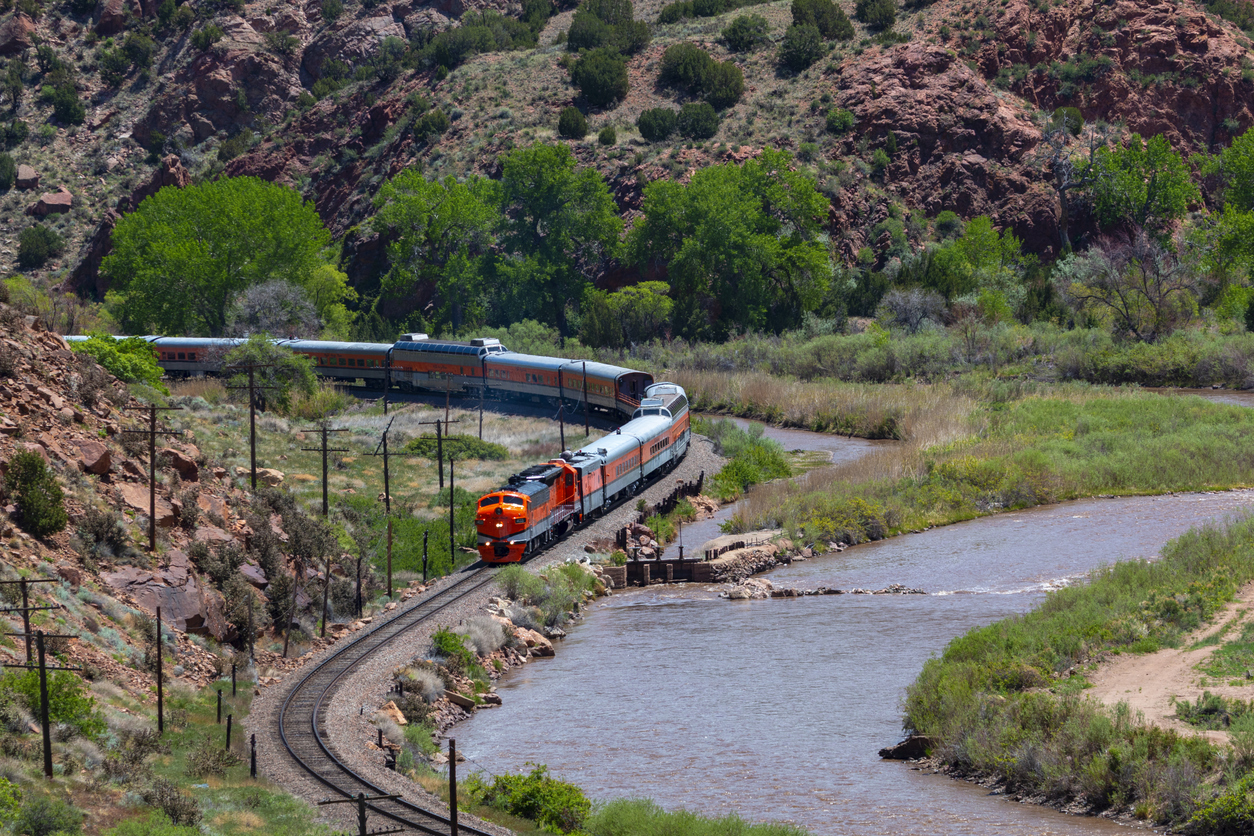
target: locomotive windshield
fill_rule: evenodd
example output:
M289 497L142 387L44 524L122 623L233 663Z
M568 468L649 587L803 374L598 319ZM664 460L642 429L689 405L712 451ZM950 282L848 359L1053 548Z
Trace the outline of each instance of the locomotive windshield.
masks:
M501 501L501 498L497 496L486 496L480 500L479 505L480 508L490 507L491 506L497 504Z
M502 496L501 500L503 503L521 506L525 504L522 498L517 496L507 496Z

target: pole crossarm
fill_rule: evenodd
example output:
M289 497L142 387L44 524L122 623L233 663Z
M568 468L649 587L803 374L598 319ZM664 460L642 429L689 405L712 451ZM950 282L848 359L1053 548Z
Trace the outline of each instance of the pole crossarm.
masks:
M330 428L323 426L318 428L301 431L305 432L318 432L321 437L321 446L314 448L299 448L308 452L320 452L322 456L322 462L323 478L322 485L323 491L322 514L325 518L329 514L328 496L328 463L327 458L329 453L347 453L352 451L347 449L333 448L328 447L328 434L333 433L348 432L350 428Z
M59 604L51 605L32 607L23 607L0 609L0 613L19 612L31 612L45 610L64 609L65 605Z

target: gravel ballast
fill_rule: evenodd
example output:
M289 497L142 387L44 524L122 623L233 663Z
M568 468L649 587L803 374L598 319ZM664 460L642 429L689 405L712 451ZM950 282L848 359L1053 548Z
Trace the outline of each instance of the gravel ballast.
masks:
M452 626L483 612L488 599L501 593L495 584L490 584L444 609L439 617L428 620L374 654L354 670L332 696L326 722L327 742L344 763L377 786L441 815L448 816L447 805L415 783L384 766L381 752L366 745L375 740L378 731L367 721L386 700L393 669L429 649L431 635L439 626ZM303 674L301 668L286 675L281 683L263 689L254 699L246 730L257 735L259 772L284 789L313 803L329 796L329 789L314 779L289 757L277 733L277 715L287 694ZM583 545L593 539L609 538L635 516L636 502L628 500L602 518L577 531L525 565L532 571L584 555ZM695 480L703 470L709 479L725 462L714 451L710 440L694 434L687 456L671 474L663 477L638 496L654 505L674 489L676 480ZM355 825L355 812L348 810L353 805L335 805L322 809L326 819L336 827ZM471 826L503 836L512 833L503 827L462 815ZM431 591L406 603L389 617L419 603L448 585L446 578ZM309 657L306 663L320 661L335 652L335 645ZM383 825L372 820L372 830Z

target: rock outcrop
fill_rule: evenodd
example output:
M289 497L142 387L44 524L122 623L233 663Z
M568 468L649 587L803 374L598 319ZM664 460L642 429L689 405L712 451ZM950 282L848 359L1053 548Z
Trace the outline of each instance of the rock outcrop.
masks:
M42 194L38 200L26 209L26 215L40 217L52 214L59 214L68 213L73 205L73 194L64 186L60 186L57 192Z

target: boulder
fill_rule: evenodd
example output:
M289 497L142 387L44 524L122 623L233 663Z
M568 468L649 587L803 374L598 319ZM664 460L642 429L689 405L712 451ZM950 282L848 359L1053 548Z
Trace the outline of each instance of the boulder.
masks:
M220 498L211 494L205 493L200 493L197 497L197 505L201 511L208 515L212 515L225 520L227 507L225 502Z
M264 572L259 566L251 562L242 564L239 568L239 571L251 585L259 589L264 589L268 584L268 580ZM335 627L341 627L344 625L331 625L333 632Z
M283 473L275 469L269 468L259 468L257 472L257 477L267 485L271 487L277 486L283 482L285 477Z
M73 206L73 196L71 192L61 185L56 193L45 193L33 204L26 209L26 215L41 217L52 214L68 213Z
M209 634L221 641L232 638L233 632L222 615L222 598L216 591L199 585L191 569L190 561L186 553L176 550L170 553L170 564L164 568L152 571L130 566L113 573L102 573L101 578L112 588L129 595L144 609L154 612L157 606L162 607L162 617L171 627L185 632Z
M78 465L82 471L100 475L107 473L111 466L111 455L106 445L101 442L93 440L86 440L78 442Z
M160 455L166 457L171 467L179 473L182 480L189 482L199 482L199 468L195 461L181 451L169 446L159 450Z
M126 26L128 7L128 0L101 0L97 5L95 31L101 35L112 35L123 31Z
M516 637L523 642L529 650L530 655L538 657L551 657L555 655L552 644L548 639L536 631L525 628L517 628Z
M215 542L226 543L230 543L235 541L235 537L222 529L212 525L205 525L203 526L198 526L194 534L194 540L198 542L215 543Z
M884 748L879 751L879 756L884 759L905 760L914 760L926 757L933 744L931 738L923 735L912 735L894 746Z
M39 173L29 165L22 164L17 167L16 184L17 188L23 190L28 190L38 188L40 179Z
M33 36L36 31L35 23L26 15L19 12L0 24L0 55L8 56L21 54L34 46Z
M144 514L149 513L150 501L149 487L145 485L130 483L125 483L118 486L118 492L123 502L132 509ZM173 505L158 494L155 504L155 517L157 526L164 528L173 527L177 521Z
M380 708L378 714L382 715L399 726L409 725L404 715L394 701L389 701Z

